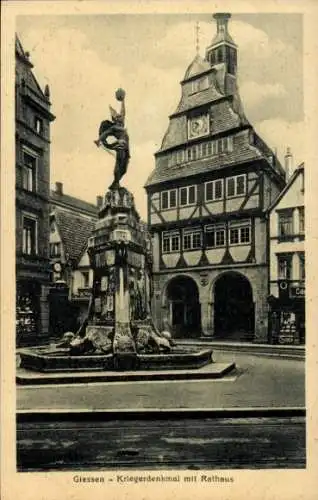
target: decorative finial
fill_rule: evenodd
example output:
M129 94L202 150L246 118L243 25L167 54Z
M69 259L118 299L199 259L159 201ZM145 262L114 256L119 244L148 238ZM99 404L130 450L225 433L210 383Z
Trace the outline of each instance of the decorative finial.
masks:
M199 39L200 26L198 21L196 24L196 54L199 55L200 50Z
M49 100L50 96L50 89L48 84L45 85L44 93L45 97L47 97Z

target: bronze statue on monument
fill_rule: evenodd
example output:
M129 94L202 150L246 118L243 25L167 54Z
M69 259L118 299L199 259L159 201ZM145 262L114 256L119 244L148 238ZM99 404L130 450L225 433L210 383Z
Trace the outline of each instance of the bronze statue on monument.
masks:
M112 121L106 120L101 122L99 129L99 135L98 140L94 141L97 146L103 145L107 151L116 151L116 159L114 171L114 180L109 189L111 190L118 189L120 186L119 182L125 173L126 173L130 157L129 142L129 137L126 129L125 128L125 91L120 88L115 92L116 99L121 102L121 109L119 114L109 105ZM107 142L109 137L115 138L115 142Z

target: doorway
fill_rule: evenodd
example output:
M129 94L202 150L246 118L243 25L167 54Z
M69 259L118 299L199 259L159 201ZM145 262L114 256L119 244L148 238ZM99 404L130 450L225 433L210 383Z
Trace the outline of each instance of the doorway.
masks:
M194 280L188 277L182 276L171 279L167 289L167 297L169 305L169 320L174 337L198 337L201 333L201 310L199 300L198 288Z
M238 272L229 272L220 276L215 283L214 294L214 331L215 337L228 340L245 341L249 341L253 340L254 334L254 328L255 316L252 289L249 280Z

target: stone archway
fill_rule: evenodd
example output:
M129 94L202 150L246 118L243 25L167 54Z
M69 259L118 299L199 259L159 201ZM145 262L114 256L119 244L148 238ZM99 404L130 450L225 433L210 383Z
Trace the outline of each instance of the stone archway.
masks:
M226 272L217 278L214 287L214 334L215 338L227 340L247 341L251 341L254 336L255 312L252 288L248 278L237 272Z
M185 276L179 276L174 278L167 284L166 293L167 303L169 310L168 316L171 329L174 337L191 338L201 336L201 311L198 288L195 282L192 278Z

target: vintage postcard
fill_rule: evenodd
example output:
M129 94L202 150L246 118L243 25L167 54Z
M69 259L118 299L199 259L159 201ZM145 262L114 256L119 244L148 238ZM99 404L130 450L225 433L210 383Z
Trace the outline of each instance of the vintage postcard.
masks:
M194 2L164 1L98 2L88 1L7 1L2 8L2 114L1 197L2 437L1 484L4 500L139 498L218 498L315 499L317 488L317 379L315 233L317 218L315 157L318 84L314 65L318 50L315 34L318 16L315 2Z

